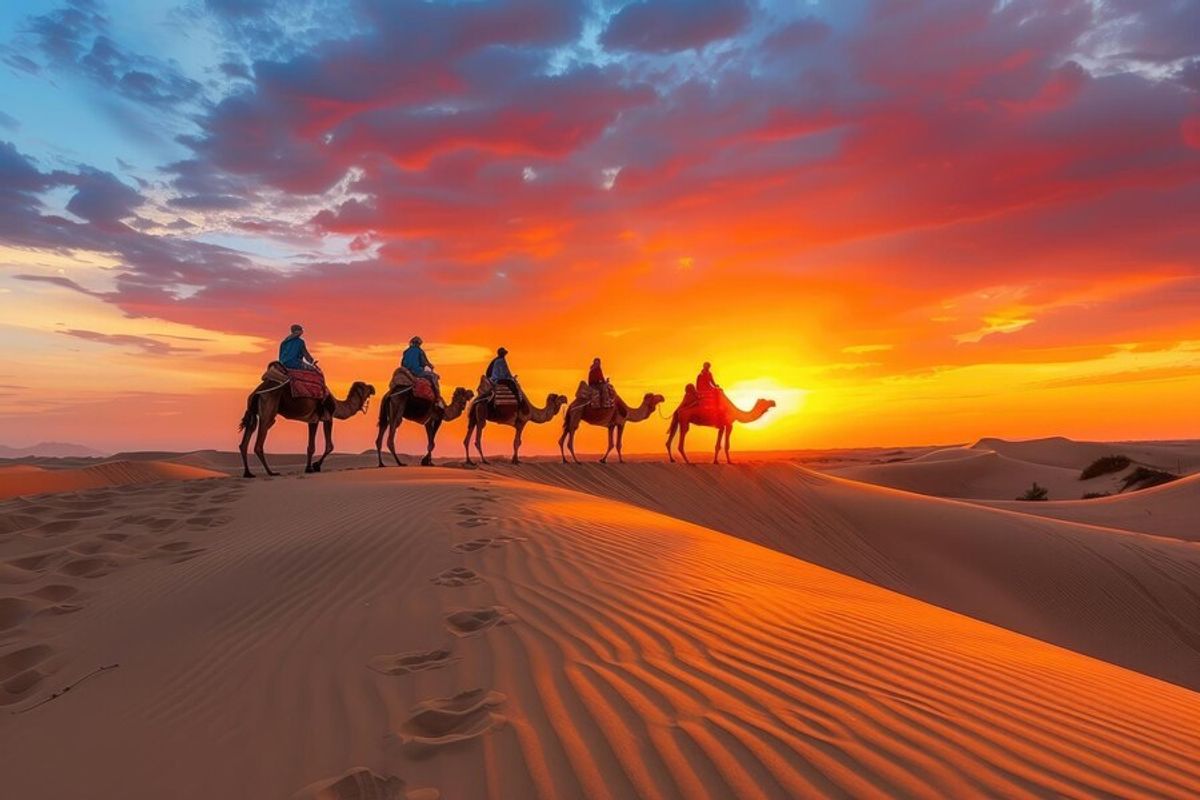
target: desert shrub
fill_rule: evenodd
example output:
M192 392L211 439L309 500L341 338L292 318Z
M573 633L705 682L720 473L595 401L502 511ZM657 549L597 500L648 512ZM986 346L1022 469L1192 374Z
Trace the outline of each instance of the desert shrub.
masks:
M1123 455L1109 455L1095 460L1081 472L1080 480L1088 480L1103 475L1121 471L1130 466L1131 460Z
M1107 492L1091 492L1085 493L1082 497L1082 499L1094 499L1111 496L1111 493Z
M1139 466L1123 479L1123 487L1120 491L1144 489L1163 484L1180 479L1179 475L1155 469Z
M1016 498L1017 500L1028 501L1045 501L1048 497L1048 489L1039 485L1035 481L1027 491L1023 495Z

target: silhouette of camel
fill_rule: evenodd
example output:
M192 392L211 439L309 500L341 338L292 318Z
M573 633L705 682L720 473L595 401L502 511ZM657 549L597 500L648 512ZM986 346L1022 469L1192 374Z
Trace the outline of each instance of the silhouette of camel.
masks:
M574 447L575 433L582 422L608 429L608 446L600 462L605 463L614 446L614 430L616 434L615 445L619 461L623 463L622 451L623 431L626 423L643 421L651 415L656 407L664 401L663 395L646 393L641 404L636 408L629 407L619 396L615 396L614 405L607 407L595 407L585 400L590 394L586 383L581 382L576 401L567 408L564 416L563 431L558 442L563 463L567 463L564 447L571 452L573 460L578 463Z
M697 425L717 428L718 432L714 453L713 464L717 463L723 440L727 464L731 462L729 450L731 434L734 422L749 423L761 418L768 410L776 405L774 400L758 399L750 411L741 411L721 392L716 399L715 403L703 402L679 406L672 415L666 447L669 459L673 464L675 460L671 453L671 445L677 431L679 435L678 451L685 462L689 463L684 447L685 439L690 426Z
M434 402L413 396L411 391L390 390L381 400L379 406L378 432L376 446L379 468L384 466L381 454L381 446L386 431L388 448L398 466L404 466L397 456L394 445L396 432L403 418L424 425L427 435L427 452L420 463L425 466L431 465L436 435L442 423L453 420L461 416L474 393L466 388L459 387L454 390L452 401L444 408L438 407Z

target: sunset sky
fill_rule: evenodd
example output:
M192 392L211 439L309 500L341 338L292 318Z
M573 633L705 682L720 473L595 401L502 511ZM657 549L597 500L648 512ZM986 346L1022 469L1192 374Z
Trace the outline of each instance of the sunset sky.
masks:
M733 433L740 449L941 443L1003 437L1162 438L1200 435L1200 0L802 1L768 0L524 0L434 3L375 0L6 1L0 9L0 444L75 441L105 450L232 448L245 397L295 321L339 394L356 378L383 388L409 336L421 334L447 388L474 384L498 344L533 397L573 392L596 354L627 400L657 390L673 408L705 359L739 403L771 396L779 405L766 419ZM656 417L628 429L627 451L659 450L667 423ZM359 417L338 427L339 450L360 450L373 442L373 423ZM529 452L546 452L558 435L558 422L525 434ZM304 428L281 422L271 449L298 449ZM445 428L437 455L461 453L462 420ZM579 450L599 449L604 433L585 428ZM490 450L506 447L512 430L488 429ZM408 425L399 438L414 451L424 437ZM694 434L696 449L711 447L712 431Z

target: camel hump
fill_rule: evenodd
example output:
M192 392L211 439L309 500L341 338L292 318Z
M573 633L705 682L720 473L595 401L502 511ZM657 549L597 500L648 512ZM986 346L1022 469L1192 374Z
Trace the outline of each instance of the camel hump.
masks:
M394 370L389 386L389 391L393 389L412 386L416 383L416 378L409 369L402 366Z
M283 383L287 381L289 377L287 368L280 361L271 361L268 365L261 379L264 381L269 381L273 383Z

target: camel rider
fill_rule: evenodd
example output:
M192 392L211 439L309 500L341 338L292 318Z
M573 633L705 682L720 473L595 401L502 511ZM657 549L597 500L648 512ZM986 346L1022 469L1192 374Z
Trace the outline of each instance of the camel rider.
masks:
M278 360L288 369L318 371L316 361L309 352L302 337L304 330L300 324L292 324L290 333L280 344Z
M611 388L603 372L600 357L595 357L589 370L587 381L588 385L593 391L593 395L599 397L601 404L606 406L610 404L611 400Z
M497 351L497 355L489 364L485 373L486 377L494 384L504 383L511 388L519 403L524 404L525 399L515 377L508 366L506 359L508 352L506 348L500 347Z
M414 336L410 341L409 346L401 356L401 366L405 368L416 378L424 378L430 381L434 391L437 405L444 406L444 402L441 394L439 377L422 348L423 340L418 336Z
M708 362L704 362L701 371L698 375L696 380L695 387L698 394L702 396L708 396L714 393L721 391L721 387L716 383L711 372L711 364Z

